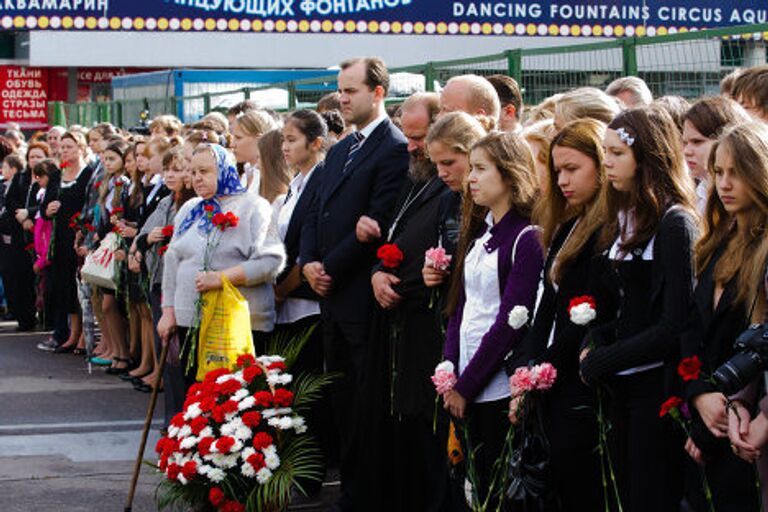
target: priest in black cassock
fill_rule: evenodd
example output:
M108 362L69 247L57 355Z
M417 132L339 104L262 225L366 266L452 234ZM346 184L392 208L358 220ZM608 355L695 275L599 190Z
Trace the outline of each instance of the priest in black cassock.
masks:
M402 189L392 212L393 220L389 232L381 233L376 222L363 216L358 224L357 235L359 239L379 239L380 245L395 244L404 257L395 267L381 262L371 270L371 281L377 304L374 309L370 342L366 358L359 429L363 456L357 477L361 479L356 510L416 511L425 512L448 510L448 480L446 447L447 419L441 407L436 407L435 392L430 377L441 359L443 338L439 319L438 302L423 282L422 271L426 250L438 245L439 219L443 195L451 192L438 176L434 165L424 154L425 137L438 108L438 96L430 93L421 93L410 97L402 106L402 130L407 139L410 156L409 179Z

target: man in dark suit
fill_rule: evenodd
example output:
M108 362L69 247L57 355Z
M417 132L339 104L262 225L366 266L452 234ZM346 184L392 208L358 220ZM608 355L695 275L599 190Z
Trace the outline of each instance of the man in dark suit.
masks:
M409 160L406 138L387 118L384 103L389 84L388 71L379 58L360 58L342 62L338 80L342 115L347 123L356 125L357 130L331 148L325 160L322 182L318 186L313 203L303 228L299 264L306 279L321 298L321 307L326 371L343 373L330 391L332 406L341 442L341 457L342 497L339 503L339 510L352 510L351 498L354 493L353 473L358 455L352 425L360 400L366 400L359 394L364 356L368 342L372 301L370 271L376 261L377 243L359 242L354 230L360 217L366 216L377 221L384 229L388 227L397 195L406 178Z

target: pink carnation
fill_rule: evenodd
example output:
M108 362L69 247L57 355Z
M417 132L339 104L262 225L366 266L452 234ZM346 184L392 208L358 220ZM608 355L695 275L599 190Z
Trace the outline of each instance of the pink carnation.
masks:
M425 261L427 266L440 270L446 270L450 265L452 257L451 255L447 255L445 249L442 247L428 249L425 254Z
M436 388L436 392L441 395L452 389L457 380L455 373L453 363L449 361L444 361L436 367L435 372L431 379Z
M519 396L534 389L534 383L532 379L531 370L527 367L520 367L515 370L515 373L510 378L510 388L513 396Z
M551 388L555 383L557 375L557 370L551 363L544 363L539 365L538 365L531 371L535 373L534 385L537 390L546 390Z

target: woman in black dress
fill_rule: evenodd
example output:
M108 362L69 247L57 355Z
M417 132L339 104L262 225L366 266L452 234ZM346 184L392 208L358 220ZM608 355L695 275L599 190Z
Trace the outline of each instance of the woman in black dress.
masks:
M568 310L570 299L586 295L594 295L590 288L590 276L595 264L595 245L603 219L598 199L600 188L604 181L602 140L606 126L597 120L585 119L567 124L553 139L549 152L546 191L537 206L536 219L543 229L542 241L547 254L532 325L522 344L506 360L507 374L512 375L517 367L526 365L532 360L537 364L549 361L558 371L556 384L543 395L541 403L544 428L551 447L551 487L554 495L545 509L550 510L594 512L604 508L597 447L598 441L594 409L596 405L595 392L582 382L579 374L578 357L586 329L570 321ZM597 310L602 318L608 318L615 309L600 297ZM511 418L514 422L517 402L511 404Z
M82 209L85 198L87 185L93 170L84 161L86 146L85 138L77 132L66 132L62 135L60 144L62 173L60 186L48 186L41 210L45 217L54 220L53 238L49 255L51 262L48 272L48 297L54 330L53 339L56 344L74 348L78 342L81 331L76 275L78 264L78 258L74 249L75 233L69 226L71 216Z
M678 511L682 493L682 439L673 423L659 417L659 407L675 389L671 388L680 354L680 337L685 327L692 302L692 246L697 230L693 187L682 160L682 146L679 131L668 113L656 108L638 108L622 112L609 124L604 141L604 167L609 186L604 187L605 222L598 245L607 251L599 283L619 301L617 319L590 329L592 343L582 351L581 373L587 382L601 384L609 390L613 399L609 414L612 427L610 433L611 454L617 475L620 495L626 512Z

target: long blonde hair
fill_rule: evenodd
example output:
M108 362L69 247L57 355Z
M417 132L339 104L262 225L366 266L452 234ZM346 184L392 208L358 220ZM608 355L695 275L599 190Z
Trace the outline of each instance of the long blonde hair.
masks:
M714 185L710 188L704 221L704 231L696 246L696 273L700 276L720 247L727 243L725 251L717 261L714 271L714 280L721 287L735 278L737 293L735 304L749 308L753 300L757 301L751 320L755 322L763 321L763 311L766 304L765 275L768 258L768 238L765 233L768 222L768 127L759 122L750 122L731 127L725 131L712 147L709 158L708 169L714 182L715 174L715 158L717 150L724 149L729 151L733 160L734 171L747 186L747 192L753 202L753 208L746 217L747 226L735 226L735 220L725 209Z
M555 136L549 148L548 167L548 179L544 194L538 201L534 210L534 219L543 228L542 243L545 249L549 248L558 229L563 223L576 217L581 218L560 250L555 263L550 270L550 280L554 283L558 282L567 266L580 252L588 240L603 224L603 217L599 201L600 189L605 180L605 173L602 165L604 154L602 143L606 126L597 120L587 118L569 123ZM597 171L597 183L592 200L574 209L569 206L558 185L558 176L552 156L552 150L556 147L571 148L589 157L593 162Z

